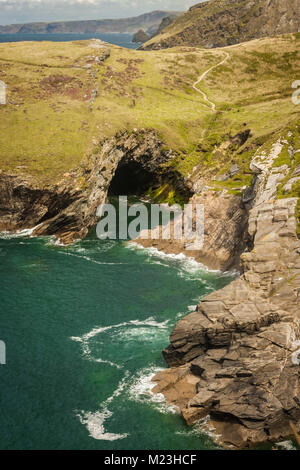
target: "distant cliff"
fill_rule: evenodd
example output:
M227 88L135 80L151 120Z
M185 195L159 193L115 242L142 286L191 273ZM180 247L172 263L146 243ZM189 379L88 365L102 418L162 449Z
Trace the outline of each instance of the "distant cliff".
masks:
M48 22L17 24L5 26L0 26L0 34L18 33L23 34L30 33L28 34L43 33L51 34L58 33L75 33L79 34L84 33L136 33L140 28L153 34L158 30L161 23L164 18L174 15L174 12L162 11L155 11L135 17L118 19L95 20L79 21L57 22L46 23Z
M159 49L173 47L180 45L189 46L200 46L209 48L226 46L243 42L258 38L273 36L300 31L300 0L210 0L196 5L187 12L176 19L142 47L144 49Z

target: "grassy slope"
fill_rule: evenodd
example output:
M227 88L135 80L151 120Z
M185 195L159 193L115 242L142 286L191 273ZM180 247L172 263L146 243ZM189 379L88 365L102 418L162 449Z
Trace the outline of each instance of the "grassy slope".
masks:
M210 3L202 5L199 3L200 8L197 8L197 5L180 16L159 35L155 36L146 43L151 44L156 43L180 33L189 28L193 27L197 28L198 23L209 20L213 17L223 12L232 12L233 14L237 11L241 12L242 8L249 3L249 0L236 0L233 2L228 2L228 0L210 0ZM257 10L264 4L265 0L256 0L251 9L250 14Z
M286 128L298 118L300 110L291 101L291 82L299 78L300 60L300 34L273 39L256 40L243 45L209 51L197 48L179 48L150 52L133 51L112 46L111 57L102 65L95 64L90 57L97 55L97 51L90 47L90 42L80 41L69 43L32 43L0 44L0 78L8 84L8 104L0 107L0 163L3 170L31 174L46 182L56 181L64 173L84 163L97 148L97 142L103 138L113 135L120 129L153 128L158 131L167 145L178 151L178 158L173 163L185 175L200 163L208 179L224 171L235 162L239 162L241 168L240 185L249 180L248 163L258 145L272 139L272 134ZM203 97L192 89L192 84L202 72L220 61L224 55L224 50L230 53L230 59L221 67L211 72L199 86L217 106L217 114L203 106ZM252 138L242 148L221 152L214 151L220 143L246 128L251 129ZM90 61L99 85L99 95L91 108L88 101L95 82L84 67Z

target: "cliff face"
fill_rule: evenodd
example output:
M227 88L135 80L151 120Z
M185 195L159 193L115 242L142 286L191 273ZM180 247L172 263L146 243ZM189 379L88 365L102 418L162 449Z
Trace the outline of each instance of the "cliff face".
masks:
M96 214L98 206L105 202L109 189L111 194L142 194L151 186L157 186L167 182L186 198L191 194L189 189L184 180L176 170L162 168L164 164L171 161L174 157L171 151L165 149L163 142L159 139L154 131L142 131L130 134L126 132L117 134L114 138L101 142L99 151L81 175L75 171L65 175L61 182L45 189L36 184L33 178L24 178L14 175L0 174L0 191L2 195L0 203L0 231L14 231L34 227L33 235L54 235L63 243L68 244L87 235L88 231L98 220ZM78 187L78 179L84 183Z
M191 8L188 12L178 18L168 27L142 47L142 49L157 49L173 47L182 45L187 46L200 46L208 48L218 47L235 44L263 37L296 32L300 31L300 5L298 0L259 0L255 1L247 0L212 0L208 2L200 3Z
M212 190L202 191L200 195L195 195L190 199L190 203L203 205L205 212L204 240L202 249L196 250L187 249L191 242L183 239L179 240L174 239L168 240L160 239L154 239L150 236L146 239L143 231L137 241L142 247L154 247L161 251L170 254L178 254L182 253L189 257L193 257L197 261L203 264L209 268L224 271L239 269L240 265L240 256L249 242L249 238L246 234L246 229L248 221L248 212L246 207L243 203L241 197L229 194L225 191L220 193ZM172 231L173 224L171 224L171 235Z
M147 41L150 37L144 30L140 29L133 37L132 42L135 43L143 43Z
M46 34L61 33L128 33L134 33L140 28L146 29L157 30L163 18L169 16L171 12L159 11L154 11L136 17L119 19L94 20L80 21L54 22L48 23L47 22L21 24L4 26L0 26L0 34L16 33L23 34L48 33Z
M241 256L242 276L223 289L204 298L195 312L182 319L177 325L170 338L171 344L163 353L171 369L160 373L153 379L157 384L154 391L165 395L168 402L179 407L186 422L191 425L204 418L208 419L206 426L214 431L218 442L225 446L242 447L268 441L278 441L292 436L291 424L300 430L300 406L299 365L296 353L300 330L300 242L296 234L297 222L295 215L298 198L276 199L280 182L290 178L287 166L273 167L274 161L282 150L283 144L280 139L267 154L258 154L253 160L251 165L256 174L252 187L255 197L250 206L248 232L253 248ZM299 148L290 148L291 161L298 152Z

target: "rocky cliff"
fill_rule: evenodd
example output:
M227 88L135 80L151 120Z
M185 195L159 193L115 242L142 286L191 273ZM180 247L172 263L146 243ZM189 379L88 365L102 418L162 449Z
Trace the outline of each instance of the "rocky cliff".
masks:
M37 33L48 34L75 33L79 34L86 33L134 33L140 28L153 31L157 31L163 18L167 17L173 12L163 11L153 11L136 17L117 19L94 20L78 21L54 22L48 23L46 22L36 23L16 24L4 26L0 26L0 34L7 34L11 33L16 34L33 34Z
M249 238L246 233L246 229L248 221L248 212L242 201L241 197L229 194L226 190L222 193L211 190L206 191L202 191L200 195L194 195L190 200L190 204L199 204L203 206L205 213L204 235L203 248L195 250L191 249L191 241L183 239L177 240L173 238L170 240L165 240L162 235L157 239L151 235L151 231L149 231L147 237L143 230L136 241L145 248L152 247L169 254L184 254L188 257L191 257L211 269L224 271L233 270L239 270L240 264L240 256L249 242ZM171 223L170 232L172 237L174 223Z
M45 187L40 187L33 178L28 177L24 178L13 174L0 174L0 192L2 196L0 202L0 231L16 231L31 227L35 227L32 235L55 235L63 244L68 244L87 235L88 231L97 221L97 208L106 201L108 193L117 195L132 194L142 194L151 186L160 185L167 182L188 200L191 192L181 175L175 170L164 168L164 164L171 161L174 157L173 153L165 148L163 143L152 130L142 130L130 134L126 132L120 133L111 139L107 139L100 143L99 151L84 169L70 172L57 184Z
M179 46L200 46L208 48L218 47L240 43L257 38L295 32L300 31L300 5L298 0L210 0L210 1L197 4L186 13L179 17L169 26L143 46L142 49L158 49Z
M300 430L300 410L299 363L297 349L300 333L300 242L297 236L296 208L299 198L278 198L278 190L282 181L290 182L295 174L288 166L274 167L274 163L287 141L283 139L275 143L268 154L258 153L250 164L255 174L252 188L253 199L249 206L249 221L247 231L251 243L241 258L242 275L225 288L203 299L195 312L182 319L177 325L170 338L171 344L164 352L164 356L171 369L158 374L153 380L157 383L154 392L164 394L168 403L178 406L186 422L191 425L205 419L205 426L215 433L217 443L230 447L244 447L268 441L276 442L292 436L292 427ZM291 163L300 149L289 147ZM246 200L249 205L249 191Z
M135 43L143 43L149 40L150 36L142 29L140 29L133 37L132 42Z

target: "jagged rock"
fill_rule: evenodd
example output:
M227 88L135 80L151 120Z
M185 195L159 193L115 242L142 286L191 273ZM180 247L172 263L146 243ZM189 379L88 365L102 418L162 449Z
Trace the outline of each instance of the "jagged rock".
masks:
M193 6L190 10L176 20L169 26L143 46L144 50L155 50L179 46L188 46L193 47L198 46L209 48L226 46L236 44L263 37L295 32L299 32L299 0L229 0L210 0Z
M238 165L236 164L234 164L230 169L229 174L230 178L231 178L237 174L240 170Z
M143 43L147 42L150 38L150 37L144 30L140 29L133 37L132 42L135 43Z
M207 191L202 191L201 195L194 196L191 200L192 203L204 205L205 211L204 239L203 248L195 250L187 249L189 243L185 240L175 240L177 239L165 240L161 239L153 240L150 236L145 240L143 232L137 242L145 247L154 246L159 250L164 252L177 254L182 253L197 260L212 269L219 269L225 271L231 269L238 269L240 264L240 256L248 242L247 237L245 238L247 222L247 211L241 202L241 198L238 196L216 193L209 190Z
M298 202L297 198L281 199L269 199L269 195L273 195L279 179L274 178L272 163L281 151L281 143L277 142L269 155L256 156L251 166L258 176L257 193L252 198L252 208L249 214L249 235L253 241L253 249L240 257L244 273L236 280L221 290L213 293L203 299L194 312L180 320L170 337L170 346L163 352L170 369L161 373L157 391L164 394L169 402L180 407L184 418L189 425L209 416L208 424L214 429L217 442L225 446L238 448L268 441L278 441L291 437L290 421L300 431L300 368L292 359L295 341L299 339L300 313L299 303L300 295L300 242L296 235L295 209ZM195 376L196 394L187 400L181 400L180 387L191 374ZM184 369L186 374L177 379L178 373ZM175 379L171 384L168 380L168 373ZM286 169L282 166L280 175L285 175ZM176 387L176 397L171 392Z
M299 181L300 181L300 176L299 176L291 178L284 186L283 189L285 193L289 193L292 189L295 184ZM300 166L299 168L299 174L300 172Z
M159 139L154 131L143 130L130 135L126 132L121 133L114 137L103 142L101 148L83 174L79 170L65 176L61 182L53 186L39 187L33 178L24 178L14 175L0 174L0 191L3 196L0 202L0 231L13 231L36 227L33 235L55 235L63 244L69 244L86 236L90 227L94 226L98 220L97 209L106 200L109 189L118 188L126 194L134 189L142 191L148 188L151 183L159 185L167 180L173 183L184 195L189 196L190 192L183 179L175 170L163 170L162 164L172 159L174 155L164 148L163 142ZM83 178L85 183L84 188L77 183Z
M300 164L298 165L297 165L292 175L293 177L300 176Z

